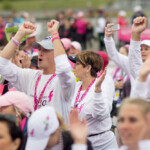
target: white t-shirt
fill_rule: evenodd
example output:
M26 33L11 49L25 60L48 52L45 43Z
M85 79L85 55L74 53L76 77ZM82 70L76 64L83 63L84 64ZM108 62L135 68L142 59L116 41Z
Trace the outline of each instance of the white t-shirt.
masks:
M150 74L148 77L146 83L141 83L137 81L139 80L137 80L141 66L143 65L141 53L141 41L135 41L131 40L130 45L131 49L130 47L129 54L130 58L129 60L131 65L130 66L131 73L134 78L135 79L136 79L135 83L131 91L131 96L134 97L139 97L144 98L150 100L150 89L149 91L150 85Z
M131 68L132 64L132 62L131 64L130 59L132 59L132 56L129 56L129 57L122 54L118 52L118 50L116 48L115 43L112 37L108 38L109 37L105 37L104 40L106 48L109 58L113 61L114 61L115 64L130 77L131 85L131 90L132 90L135 80L132 74L130 66ZM132 51L133 47L131 46L130 45L129 51ZM132 45L133 44L135 43L132 43L132 40L130 44Z
M78 104L78 108L79 108L83 105L84 105L80 113L79 114L80 120L85 117L87 121L87 123L89 130L89 135L94 134L105 132L105 133L94 136L92 136L88 138L92 143L93 147L96 147L107 143L113 139L114 138L114 134L110 130L112 123L110 116L110 110L111 112L113 98L114 92L114 83L112 77L111 77L108 75L106 75L105 79L102 84L102 92L98 93L94 93L95 87L96 80L89 90L81 102ZM72 104L71 105L73 109L74 105L78 91L82 83L80 81L76 83L75 95L74 93ZM79 99L80 98L85 91L81 91L80 95Z
M104 33L106 24L106 19L103 17L99 17L97 21L96 32L99 33Z
M143 141L139 141L138 144L138 150L150 150L150 140L141 140ZM124 145L122 146L117 150L128 150L128 146ZM112 149L110 150L114 150L116 149Z
M73 73L71 71L71 67L69 63L66 55L60 55L55 58L56 71L56 75L53 79L48 85L43 95L42 100L42 106L49 105L53 106L56 110L59 113L63 116L66 123L67 123L68 118L68 114L70 110L70 106L75 87L75 77ZM12 83L14 87L18 90L26 93L30 98L33 105L34 107L34 100L35 84L39 75L42 75L41 78L37 88L37 98L39 98L39 96L46 83L48 80L52 75L44 75L43 76L41 71L37 70L28 69L24 69L20 68L13 64L8 60L1 57L0 58L0 74L7 80ZM53 89L53 96L51 100L49 99L50 93Z

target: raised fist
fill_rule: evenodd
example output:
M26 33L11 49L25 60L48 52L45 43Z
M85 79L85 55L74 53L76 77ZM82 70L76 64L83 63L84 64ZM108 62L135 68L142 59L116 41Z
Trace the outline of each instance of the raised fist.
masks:
M107 26L105 28L105 35L106 37L110 37L114 34L115 30L108 31L108 28L113 25L115 24L110 23L112 24L107 24Z
M134 19L132 27L132 33L141 33L146 29L147 23L147 19L144 17L138 17Z
M22 38L27 35L31 34L36 30L36 26L30 22L28 21L26 22L24 22L20 27L18 31L18 34L22 36Z
M59 22L55 20L51 20L51 21L47 23L48 32L51 34L55 32L58 32L59 26Z

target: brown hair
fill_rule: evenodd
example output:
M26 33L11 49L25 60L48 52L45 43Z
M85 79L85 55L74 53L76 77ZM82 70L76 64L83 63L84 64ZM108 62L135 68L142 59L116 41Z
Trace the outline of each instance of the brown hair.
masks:
M140 109L139 110L142 114L144 118L149 111L150 113L150 102L147 101L147 100L139 98L127 98L125 99L124 99L122 104L121 105L120 109L119 110L119 114L120 112L120 111L124 105L129 104L134 104L138 106L139 106Z
M96 77L97 77L97 72L99 72L103 67L103 61L102 57L98 54L92 51L86 50L88 51L84 51L77 54L77 56L84 68L85 67L88 65L91 65L91 76Z

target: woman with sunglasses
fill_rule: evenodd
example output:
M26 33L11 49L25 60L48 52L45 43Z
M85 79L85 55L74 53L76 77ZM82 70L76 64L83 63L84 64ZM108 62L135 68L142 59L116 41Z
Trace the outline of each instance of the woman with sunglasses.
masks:
M100 55L92 51L83 51L78 54L74 57L70 57L70 60L76 63L74 67L75 72L75 76L81 80L82 81L80 81L76 83L76 87L73 95L72 104L71 103L72 108L76 107L78 109L80 121L81 120L86 117L88 127L89 129L88 138L91 142L94 150L107 150L111 148L117 148L117 143L114 135L112 131L110 131L111 125L112 125L110 116L110 112L112 105L113 96L114 90L113 81L111 84L111 80L106 74L106 70L102 73L100 78L97 78L97 73L101 71L103 67L103 61ZM54 48L59 46L59 51L56 51L55 55L60 55L64 53L65 53L64 49L60 41L58 32L59 24L60 23L55 20L51 20L48 24L49 30L48 30L54 40L53 43Z
M0 114L0 149L3 150L21 150L21 148L23 140L22 141L23 136L21 130L16 124L16 117L11 115L8 115Z

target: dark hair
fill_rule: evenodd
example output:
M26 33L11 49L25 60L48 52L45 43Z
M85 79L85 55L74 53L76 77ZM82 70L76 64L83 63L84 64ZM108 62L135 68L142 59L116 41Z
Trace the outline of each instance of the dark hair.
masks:
M20 150L22 145L23 138L23 134L19 126L17 126L16 121L16 117L11 115L1 114L0 115L0 122L2 122L6 124L8 128L10 136L12 140L13 141L14 141L18 138L19 138L21 142L19 147L18 150Z
M97 77L97 72L99 72L103 67L103 60L101 56L95 52L87 50L88 51L84 51L77 54L77 56L84 68L85 67L88 65L91 65L91 76L96 77Z
M31 66L35 66L38 70L38 56L33 56L31 60Z

